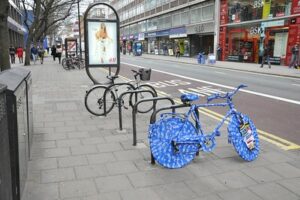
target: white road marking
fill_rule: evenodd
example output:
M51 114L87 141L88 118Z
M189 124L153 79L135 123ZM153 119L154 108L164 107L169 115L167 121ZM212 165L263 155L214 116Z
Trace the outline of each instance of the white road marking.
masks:
M292 84L292 85L300 87L300 84Z
M226 88L232 90L236 88L234 87L228 86L220 84L207 81L202 80L189 77L172 73L159 70L153 69L152 70L154 71L178 77L194 81L199 82L216 86ZM241 89L240 91L247 93L252 94L259 96L261 96L273 99L295 104L300 105L300 101L293 100L281 97L279 97L271 95L261 93L252 91L250 90ZM127 65L128 65L139 68L144 68L144 67L137 65L132 64L123 62L120 63Z

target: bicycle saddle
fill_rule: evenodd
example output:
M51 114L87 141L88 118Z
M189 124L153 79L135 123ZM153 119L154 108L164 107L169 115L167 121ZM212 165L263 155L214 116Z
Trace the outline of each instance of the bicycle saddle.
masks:
M182 94L180 98L182 102L182 103L186 104L187 103L201 99L200 98L198 95L194 94L183 94L183 96Z

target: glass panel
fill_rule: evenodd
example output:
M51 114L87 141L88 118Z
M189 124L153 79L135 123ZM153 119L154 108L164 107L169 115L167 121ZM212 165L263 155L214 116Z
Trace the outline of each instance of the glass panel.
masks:
M181 25L189 24L189 13L187 10L185 13L184 11L181 15Z
M173 27L178 26L182 25L181 24L180 15L180 13L176 13L178 14L173 14L172 19L172 23Z
M204 7L202 9L202 20L204 21L208 20L212 20L214 16L214 6L212 5Z
M196 23L201 21L201 8L197 8L190 11L190 17L191 23Z

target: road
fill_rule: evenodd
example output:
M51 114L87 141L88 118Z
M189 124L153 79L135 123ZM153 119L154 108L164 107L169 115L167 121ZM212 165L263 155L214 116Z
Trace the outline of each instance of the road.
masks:
M242 112L247 113L255 123L258 129L262 131L264 137L270 138L275 141L288 146L288 142L280 139L281 138L300 145L300 131L299 127L300 109L300 81L299 79L253 73L238 71L215 68L190 64L177 63L168 61L161 61L136 57L123 57L122 59L120 75L133 79L130 70L139 67L152 68L152 74L150 84L158 90L169 94L173 97L179 97L181 93L190 92L195 92L201 96L203 102L205 102L207 96L215 92L225 92L230 91L235 87L241 84L245 84L249 87L240 92L233 98L237 109ZM212 110L220 114L225 114L225 109L214 109ZM281 137L279 139L272 135Z

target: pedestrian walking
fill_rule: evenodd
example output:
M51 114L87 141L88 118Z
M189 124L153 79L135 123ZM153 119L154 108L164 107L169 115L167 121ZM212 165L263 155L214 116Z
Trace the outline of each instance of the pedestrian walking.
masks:
M62 50L62 46L63 45L60 44L56 45L56 57L58 57L59 61L59 65L61 62Z
M217 58L219 62L221 59L222 52L222 48L221 48L220 44L218 44L217 51Z
M38 56L38 52L37 48L33 45L31 49L31 53L34 64L36 64L37 56Z
M270 47L267 45L266 44L263 50L263 55L261 65L260 67L263 68L264 62L265 64L266 60L269 66L269 68L271 68L270 59Z
M177 46L175 50L176 59L177 58L181 57L180 56L180 50L178 46Z
M38 55L40 59L42 65L43 63L43 62L45 51L43 47L39 47L41 48L38 48Z
M297 45L296 43L292 49L292 56L289 66L290 69L292 67L297 68L299 65L299 45L297 42Z
M15 62L15 55L16 51L14 47L11 45L9 48L9 52L11 60L11 63L14 64Z
M19 63L23 63L23 48L20 46L19 46L16 51L18 59L19 59Z
M55 61L56 53L56 48L54 44L51 48L51 54L53 57L53 61Z

